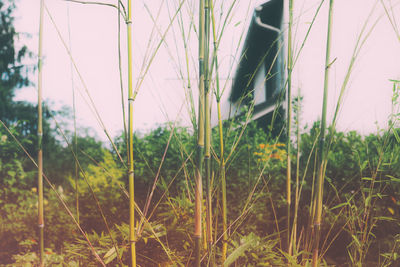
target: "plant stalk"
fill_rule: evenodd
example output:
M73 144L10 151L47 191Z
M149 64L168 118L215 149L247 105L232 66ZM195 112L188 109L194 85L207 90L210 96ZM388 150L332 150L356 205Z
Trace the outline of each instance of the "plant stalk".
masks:
M220 144L220 163L219 170L221 182L222 202L222 225L223 231L221 259L221 262L224 263L226 259L227 251L227 242L228 238L227 227L227 212L226 189L226 181L224 147L223 128L221 112L221 96L219 80L218 61L217 51L218 43L215 26L214 7L213 1L210 1L211 16L211 20L213 37L213 60L211 70L212 71L213 66L215 66L216 84L216 89L215 93L217 105L218 121L219 134Z
M297 144L296 167L296 171L295 194L295 201L294 214L292 230L292 250L293 254L297 254L298 249L297 244L297 228L298 212L300 197L300 157L301 152L300 149L301 144L300 133L300 121L301 103L300 90L299 88L296 104L296 140Z
M222 125L221 112L220 101L217 102L218 118L219 129L220 145L220 168L222 199L222 214L223 236L222 253L221 258L222 262L225 262L227 253L227 244L228 240L227 225L227 211L226 188L226 177L225 168L224 149L223 130Z
M287 190L287 251L290 256L292 254L291 247L291 237L290 225L291 193L291 138L290 140L291 134L291 124L292 110L291 87L291 81L293 64L292 49L292 39L293 17L293 0L289 0L289 13L288 44L288 48L287 71L288 75L287 86L287 184L286 182Z
M200 0L199 17L199 52L198 56L199 64L199 105L198 109L197 150L196 172L195 183L195 221L194 238L195 246L194 250L195 258L195 266L200 267L201 257L201 246L202 224L202 167L203 163L204 141L204 105L205 93L204 88L205 84L204 69L204 41L205 29L204 24L205 16L204 12L205 0Z
M318 168L316 202L316 212L314 222L314 236L313 240L314 242L313 255L312 266L317 267L319 259L319 243L320 239L323 198L323 188L325 172L326 161L325 140L326 122L327 102L328 98L329 76L329 71L331 63L330 58L332 25L333 5L333 0L330 0L329 5L328 28L327 34L326 55L325 66L324 85L323 102L321 122L321 128L319 138Z
M76 101L75 92L74 81L73 70L73 66L72 62L70 62L71 82L72 95L73 109L73 114L74 132L73 141L74 147L74 151L76 158L78 155L77 139L76 116ZM76 216L78 224L79 222L79 194L78 175L79 177L78 166L77 161L75 161L75 194ZM72 51L71 38L70 19L69 6L69 2L67 5L68 31L68 34L70 51Z
M129 167L128 171L129 181L129 208L130 212L129 231L130 252L131 260L130 264L132 267L136 267L136 241L135 232L134 199L134 171L133 148L133 103L134 99L133 94L133 78L132 45L132 1L128 0L128 15L126 23L127 25L127 35L128 57L128 108L129 118L128 129L129 151L129 155L128 159Z
M211 112L210 96L211 98L210 81L209 60L209 50L210 28L210 0L205 0L204 11L204 26L205 30L204 43L204 79L205 95L204 93L205 101L204 99L205 107L205 151L204 158L205 164L206 186L206 193L207 191L206 200L206 222L208 250L209 261L214 267L213 254L212 219L212 213L211 178Z
M44 4L44 0L41 0L40 5L40 15L39 30L38 63L38 129L37 133L38 137L38 217L39 239L39 251L40 259L39 266L44 266L44 223L43 190L43 150L42 146L43 136L43 131L42 92L42 74L43 57L42 53L43 47L42 43L43 35L43 24Z

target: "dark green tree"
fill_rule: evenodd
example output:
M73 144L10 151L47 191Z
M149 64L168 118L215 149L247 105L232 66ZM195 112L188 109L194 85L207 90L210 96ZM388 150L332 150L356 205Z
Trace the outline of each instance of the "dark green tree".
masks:
M31 84L29 80L28 73L34 71L35 68L25 65L23 60L33 56L25 45L21 47L17 42L21 34L16 32L14 25L16 4L14 0L5 0L0 2L0 120L7 125L29 153L34 156L36 152L37 142L37 105L24 101L14 101L14 97L17 90ZM45 161L45 170L51 165L51 169L46 173L50 176L60 170L65 168L59 159L65 149L61 145L59 141L56 137L56 132L51 122L51 111L46 103L43 110L44 121L43 124L43 130L44 156L49 159L54 159ZM34 168L33 164L29 161L17 144L9 144L14 142L2 125L0 131L1 136L8 136L8 141L0 143L0 159L4 164L15 159L22 162L23 169L28 172ZM6 147L13 147L11 154L4 152ZM54 182L59 182L61 178L56 176ZM62 112L53 112L54 114L63 116Z
M15 8L15 5L14 1L0 1L0 119L6 122L16 121L11 112L13 103L12 100L15 94L16 89L29 84L28 78L25 74L26 69L22 63L22 61L28 53L27 47L23 46L19 49L16 48L16 38L18 38L18 34L15 30L13 12Z

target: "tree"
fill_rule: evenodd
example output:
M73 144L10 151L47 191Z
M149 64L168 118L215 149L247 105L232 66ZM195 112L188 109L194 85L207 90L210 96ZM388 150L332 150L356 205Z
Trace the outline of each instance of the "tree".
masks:
M21 63L22 59L28 54L28 50L26 46L16 50L15 41L18 36L13 25L14 21L13 12L15 8L15 2L6 0L0 2L0 119L6 122L16 119L11 117L10 110L12 110L12 100L15 94L15 89L29 84L28 77L23 74L24 67Z

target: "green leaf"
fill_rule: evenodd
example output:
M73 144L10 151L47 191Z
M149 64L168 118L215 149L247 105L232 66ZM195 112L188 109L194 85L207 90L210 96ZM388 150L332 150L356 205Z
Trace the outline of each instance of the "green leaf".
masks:
M357 246L357 247L361 247L361 244L357 237L354 235L352 235L352 237Z
M396 130L394 130L393 133L398 143L400 143L400 137Z
M331 208L331 210L332 210L345 206L349 205L349 203L348 202L344 202L344 203L339 204Z
M367 196L367 197L365 201L365 207L369 206L370 202L371 202L372 196L371 195Z
M258 238L254 235L250 235L245 239L247 239L245 243L244 243L238 247L228 256L223 265L226 266L228 266L235 262L238 258L244 254L248 249L252 247L252 245L256 243L257 239Z
M387 175L385 176L391 179L391 181L396 182L400 182L400 178L396 178L396 177L389 175Z
M104 258L104 263L107 264L109 263L116 258L117 254L116 253L115 247L113 247L104 255L103 260Z
M377 220L388 221L395 221L395 219L390 217L382 216L378 217L376 217Z

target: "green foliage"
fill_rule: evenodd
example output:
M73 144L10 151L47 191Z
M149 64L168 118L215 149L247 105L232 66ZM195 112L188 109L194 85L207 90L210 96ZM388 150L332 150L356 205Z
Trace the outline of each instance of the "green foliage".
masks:
M98 164L94 163L89 164L86 169L83 170L78 181L80 205L80 222L84 229L92 231L93 230L100 232L106 229L96 202L93 195L94 194L100 205L109 224L112 225L126 220L128 215L127 198L121 189L125 187L123 179L125 172L117 164L109 151L103 150L102 152L104 157ZM75 177L69 176L68 180L70 184L70 188L75 188ZM74 193L71 193L71 198L73 198Z
M239 265L256 266L283 266L284 264L283 259L275 249L277 242L276 238L275 240L270 236L266 238L262 238L252 233L245 236L241 236L238 241L232 241L232 250L224 263L224 266L229 266L234 263Z
M61 267L65 266L78 267L79 265L78 263L73 261L65 262L64 257L64 256L56 253L50 249L46 248L45 251L44 262L49 266L54 266ZM13 256L14 263L5 266L22 267L31 267L36 266L39 261L39 256L34 252L29 252L27 253L20 254ZM24 246L27 242L24 243L20 246Z
M183 193L174 198L170 197L164 201L162 206L157 214L157 221L164 224L166 228L168 235L168 242L171 249L177 251L182 250L187 252L179 252L183 256L188 257L191 255L186 251L193 247L192 236L192 230L194 226L194 203L187 198Z
M171 124L165 124L142 136L140 133L134 135L134 154L135 164L134 162L135 176L136 200L141 206L148 195L148 191L152 185L159 169L161 162L162 164L158 178L157 189L155 193L157 199L161 192L166 191L172 179L175 177L174 182L168 191L173 194L187 188L187 185L183 170L179 174L178 171L194 149L195 140L194 137L187 128L179 127L172 128ZM116 141L120 153L126 160L126 146L124 137L120 136ZM193 168L193 155L186 163L186 170L191 172ZM163 156L166 148L167 150L164 159Z
M20 64L23 58L27 55L28 51L26 45L19 49L15 49L15 42L18 37L13 24L14 22L13 12L15 8L15 2L7 0L0 2L0 119L6 122L9 117L8 113L11 109L15 88L23 86L28 84L28 79L24 73L24 66Z
M375 261L380 253L387 263L396 262L399 251L398 243L393 237L400 229L396 222L400 219L398 199L400 186L399 167L400 146L393 133L385 132L364 137L354 132L345 133L335 132L327 139L332 141L328 156L326 192L325 198L326 208L322 232L329 242L334 241L325 255L335 257L342 262L351 261L346 252L346 246L355 248L362 243L357 219L363 217L367 208L366 203L370 203L372 221L369 233L367 262ZM227 162L228 216L230 222L236 221L229 233L230 251L227 261L241 265L264 266L260 264L280 265L290 257L281 252L279 239L285 227L285 150L276 139L272 139L254 123L250 123L239 140L241 128L225 132L225 157L231 154ZM162 165L154 197L149 210L149 215L161 197L161 202L139 236L137 247L141 252L138 261L145 266L156 266L167 262L184 263L191 256L193 217L192 158L187 159L194 149L195 137L187 129L178 127L172 132L168 124L147 134L135 136L135 175L137 179L138 205L142 207L158 171L168 142L168 150ZM102 144L94 138L86 135L78 137L78 158L82 168L79 175L80 223L102 259L112 265L118 265L117 254L87 182L91 187L102 208L124 264L128 263L128 227L124 222L128 221L127 197L123 191L126 185L126 170L114 153L104 148ZM1 262L30 266L37 260L36 211L36 198L33 169L18 152L18 147L3 128L0 132L0 184L1 218L0 237L8 247L0 247ZM54 193L49 191L46 195L45 213L46 233L47 262L57 266L73 266L78 263L85 266L96 266L96 261L85 240L61 206ZM304 229L307 225L308 205L312 179L313 146L318 135L318 123L301 136L300 178L305 175L299 213L298 229ZM56 175L60 185L58 191L73 208L75 193L74 160L69 149L55 142L49 161L66 169ZM215 159L219 157L218 132L214 128L213 133ZM219 183L218 164L213 164L214 186ZM125 160L126 152L122 136L117 144ZM311 155L311 165L307 174L303 168ZM374 186L370 189L372 178L379 165ZM16 127L11 127L12 132L21 137ZM220 223L215 226L219 234L222 227ZM220 248L221 243L217 243L216 253ZM181 167L186 160L185 171ZM254 189L254 193L249 200L249 195ZM249 210L243 213L244 206ZM217 214L216 220L221 221Z
M37 203L36 188L26 189L20 189L14 184L15 190L3 189L0 193L2 204L0 207L0 237L2 241L0 245L0 263L11 263L11 255L21 254L25 254L37 249L38 245L37 216ZM45 195L44 208L45 218L45 235L46 239L45 246L52 251L56 251L61 249L65 242L72 239L72 233L76 230L70 217L64 212L54 192L47 192ZM61 195L65 197L62 187L59 187L58 190ZM28 243L32 246L27 246Z

